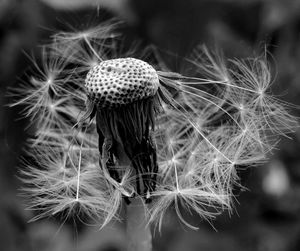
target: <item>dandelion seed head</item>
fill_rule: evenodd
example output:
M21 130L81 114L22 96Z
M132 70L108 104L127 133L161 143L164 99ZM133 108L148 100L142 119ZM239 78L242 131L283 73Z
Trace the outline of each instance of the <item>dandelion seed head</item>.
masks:
M117 59L106 60L102 62L89 71L85 81L86 85L85 86L91 99L96 103L98 107L114 107L131 103L135 101L154 96L156 94L159 84L158 76L154 68L144 61L132 58L121 58Z
M237 165L247 167L261 163L266 159L266 155L273 147L277 135L291 131L295 124L295 119L287 112L285 103L271 96L268 90L270 83L270 72L264 60L256 59L247 61L233 60L228 62L216 53L210 53L206 47L198 48L191 59L187 59L191 68L187 74L159 70L159 65L164 65L158 57L157 72L139 51L122 53L113 31L117 23L109 22L91 29L67 33L62 32L54 36L53 44L44 50L41 67L34 62L37 74L16 90L19 101L13 105L25 105L24 112L37 127L37 134L30 141L30 157L35 163L26 163L23 182L29 186L23 190L31 194L29 205L40 212L34 219L65 212L75 215L79 212L96 219L103 219L103 226L116 216L123 197L141 196L146 200L153 199L149 205L149 221L161 223L168 208L173 207L183 223L194 229L181 215L182 208L195 212L205 219L212 219L219 213L232 207L233 184L238 184ZM76 123L79 119L86 99L87 111L82 124ZM123 156L127 162L119 164Z

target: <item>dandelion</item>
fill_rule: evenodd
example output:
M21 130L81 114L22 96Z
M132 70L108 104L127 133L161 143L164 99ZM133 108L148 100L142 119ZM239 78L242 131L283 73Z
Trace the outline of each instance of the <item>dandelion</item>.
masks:
M12 92L19 98L13 105L24 105L24 115L30 118L36 126L36 136L29 141L32 147L28 152L31 161L24 161L25 167L22 172L22 179L28 186L23 190L31 195L30 208L38 211L33 220L52 215L76 216L83 220L88 218L102 220L101 228L112 219L117 218L121 204L125 202L129 208L136 204L143 209L138 212L142 220L135 224L136 231L130 234L130 239L143 232L147 238L142 240L137 238L132 240L136 244L145 242L147 247L136 247L137 250L151 250L151 241L146 223L156 223L161 228L165 212L173 206L181 222L190 228L198 229L184 218L182 210L199 215L209 221L225 210L231 210L234 195L233 187L239 185L237 167L247 167L263 163L280 136L285 136L297 126L296 119L287 112L288 105L271 95L269 89L272 82L268 66L264 58L225 61L219 54L210 53L206 47L197 48L189 58L182 59L188 66L189 73L177 73L158 67L165 64L157 58L155 63L149 62L142 51L138 57L138 50L130 50L124 53L119 48L120 34L115 35L119 23L113 22L85 31L68 33L64 32L54 35L53 44L44 48L42 68L35 64L38 75L29 78L29 83L24 83ZM134 220L130 213L127 220L130 226ZM137 224L144 225L146 232L141 231Z

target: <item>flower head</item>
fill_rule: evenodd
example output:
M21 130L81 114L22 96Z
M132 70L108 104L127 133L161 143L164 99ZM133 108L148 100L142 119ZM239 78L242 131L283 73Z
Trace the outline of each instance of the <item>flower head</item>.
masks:
M23 171L24 182L30 184L26 190L32 195L31 207L41 212L36 218L63 212L73 213L84 212L89 216L103 219L103 226L115 216L122 201L122 197L142 196L149 201L149 222L156 221L160 224L167 209L173 205L181 221L191 227L195 228L182 217L181 208L195 212L206 219L212 218L217 214L232 207L233 186L238 184L237 168L242 166L246 167L259 164L266 160L266 156L273 148L278 136L290 132L296 125L296 119L287 112L285 103L270 95L269 90L271 79L268 66L263 58L227 61L220 56L210 53L206 47L196 49L191 58L183 59L189 66L189 74L171 72L156 66L165 64L152 65L143 57L133 56L130 51L123 54L115 47L114 38L116 23L106 23L102 28L76 33L61 33L54 37L53 45L45 50L43 71L37 66L38 71L44 78L34 76L27 86L23 85L16 91L23 95L15 104L25 104L25 115L31 117L37 126L37 136L31 141L36 147L28 153L36 161L26 164L28 168ZM47 64L49 57L54 63ZM146 55L141 51L140 55Z

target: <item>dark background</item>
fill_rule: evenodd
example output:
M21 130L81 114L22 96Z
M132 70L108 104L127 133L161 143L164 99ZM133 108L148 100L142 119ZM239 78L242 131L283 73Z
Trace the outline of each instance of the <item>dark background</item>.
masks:
M99 232L97 227L84 227L78 230L70 224L61 225L59 221L48 219L28 224L32 212L26 211L21 198L17 196L20 185L16 175L18 171L18 160L22 154L25 140L33 129L25 130L27 121L19 116L19 108L11 108L7 106L9 100L6 94L7 88L17 86L25 70L32 65L23 52L32 53L39 58L39 45L48 42L51 35L60 30L68 30L69 26L80 27L112 17L118 17L126 22L123 32L130 40L141 39L146 44L153 44L158 47L171 69L175 70L181 67L179 58L186 55L198 44L205 44L209 47L223 50L227 58L243 58L259 55L267 49L271 53L269 57L274 77L273 92L283 99L300 106L300 0L141 0L70 0L66 1L54 0L0 0L0 194L0 250L7 251L44 251L75 250L82 251L121 250L122 236L117 224ZM249 189L237 194L237 200L233 214L225 213L212 223L214 228L205 222L200 225L200 230L196 232L188 230L181 225L171 211L165 219L162 234L156 232L154 238L154 250L159 251L171 250L202 251L219 250L292 251L300 250L300 130L291 139L283 139L265 166L248 169L241 173L241 182ZM202 221L195 216L191 221ZM295 110L294 114L299 116L299 111Z

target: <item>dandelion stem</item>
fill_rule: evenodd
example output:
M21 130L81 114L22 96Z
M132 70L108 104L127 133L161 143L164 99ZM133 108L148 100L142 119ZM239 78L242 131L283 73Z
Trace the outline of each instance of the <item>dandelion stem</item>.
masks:
M138 196L134 198L130 198L130 204L125 204L125 213L124 217L126 221L126 229L125 231L127 243L127 251L152 251L152 236L150 228L147 222L147 209L145 203L141 197ZM117 148L118 150L117 156L120 166L130 166L131 162L128 158L122 146L119 145Z
M127 222L126 227L126 234L128 238L128 242L127 251L152 251L152 238L151 231L149 227L146 223L146 210L145 205L141 197L137 198L131 199L131 203L127 206L126 211L126 218Z

